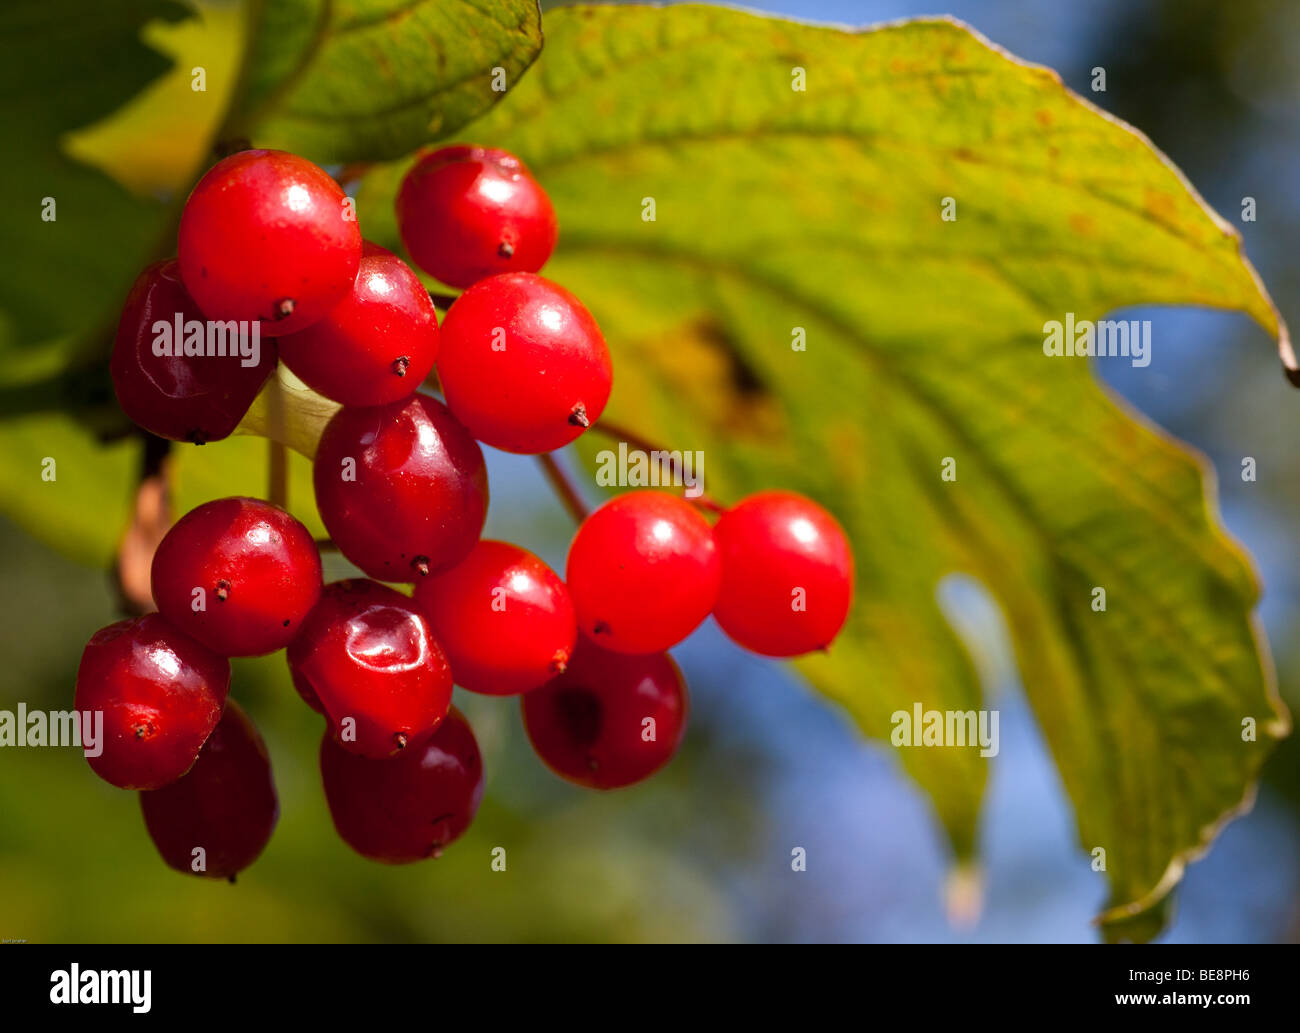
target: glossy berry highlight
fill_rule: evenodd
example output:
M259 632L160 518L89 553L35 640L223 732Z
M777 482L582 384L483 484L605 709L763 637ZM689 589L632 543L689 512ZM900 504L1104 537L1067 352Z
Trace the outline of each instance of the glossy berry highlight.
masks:
M99 711L103 713L102 753L86 758L95 773L113 785L128 789L157 789L176 781L194 765L198 752L219 721L229 692L230 663L172 626L158 613L109 624L94 635L84 649L76 679L75 708L82 713Z
M713 527L721 558L722 578L714 614L720 626L736 643L766 656L788 657L828 647L846 621L852 598L853 556L844 530L827 511L808 498L789 491L767 491L751 495L727 511Z
M684 731L688 705L685 684L675 663L665 653L632 656L608 652L583 639L565 673L522 698L523 719L530 742L541 760L555 773L576 784L595 789L613 789L640 782L664 766L675 753Z
M173 526L159 545L152 564L152 589L156 606L175 626L222 656L251 656L271 653L288 645L319 598L322 587L321 560L313 537L299 521L278 507L254 498L232 497L209 502L192 510Z
M535 272L543 267L554 248L558 232L555 214L547 195L517 157L503 150L455 145L428 153L419 159L405 176L396 199L397 222L403 243L415 263L441 282L461 289L494 274L514 271Z
M566 578L582 632L607 650L633 654L655 653L671 647L686 637L709 615L717 597L721 574L719 557L710 525L691 505L678 496L652 491L635 491L614 498L591 513L576 532L567 557Z
M131 289L119 321L109 368L116 396L124 412L138 426L169 440L201 444L229 437L276 366L276 343L267 337L258 341L255 351L250 331L244 339L244 356L237 335L225 338L227 355L200 354L188 355L183 352L187 324L202 323L205 317L185 289L175 259L151 265L142 272ZM171 328L170 336L160 342L170 354L156 354L155 345L161 337L154 327L160 320Z
M539 557L517 546L501 541L481 540L463 561L446 571L416 583L415 598L448 658L455 683L471 691L492 695L508 695L534 689L564 670L576 643L577 627L572 603L563 581Z
M258 858L270 839L280 813L268 754L263 739L247 716L232 699L190 771L169 786L140 794L145 827L167 866L187 874L232 881Z
M316 502L326 529L345 557L374 579L393 582L412 581L455 564L470 552L482 531L488 504L488 481L482 452L477 443L443 404L422 394L384 407L343 408L332 417L320 439L313 470Z
M436 310L422 282L400 258L383 248L365 241L360 266L352 290L322 318L305 330L278 339L280 359L307 385L327 397L349 406L377 406L400 400L414 394L434 368L439 339Z
M340 187L325 171L300 156L273 150L247 150L227 157L212 167L195 186L182 212L178 237L179 268L185 287L208 319L261 321L264 335L281 335L300 331L324 316L352 289L362 255L362 240L351 204Z
M445 717L451 700L452 678L448 664L426 621L409 598L384 585L362 579L352 579L329 584L298 635L287 650L287 660L295 681L314 693L343 749L374 759L385 759L421 745Z
M444 321L438 369L447 404L478 440L513 453L534 454L555 450L573 441L603 412L612 387L612 364L603 336L593 317L575 296L558 285L531 273L511 273L485 279L464 292L452 305Z
M320 770L329 810L339 836L361 855L386 864L402 864L439 856L442 849L462 835L476 814L484 791L484 770L472 728L454 707L427 742L392 760L371 760L346 751L327 733L320 746Z

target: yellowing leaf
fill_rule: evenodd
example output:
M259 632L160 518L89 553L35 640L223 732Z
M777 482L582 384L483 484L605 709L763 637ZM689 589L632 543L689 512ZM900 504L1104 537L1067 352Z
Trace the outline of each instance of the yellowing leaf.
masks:
M857 606L831 653L802 661L799 668L870 735L888 741L895 711L995 708L935 598L940 580L955 572L978 577L1004 609L1025 688L1076 809L1081 847L1105 849L1115 936L1153 936L1160 920L1146 921L1221 823L1241 806L1274 740L1289 730L1253 613L1259 590L1244 555L1222 533L1203 462L1100 388L1085 360L1044 354L1044 324L1145 302L1237 308L1284 341L1284 331L1235 235L1142 135L1067 91L1053 72L1019 62L952 20L921 20L860 32L793 24L721 8L570 7L547 14L545 54L511 97L465 135L519 153L553 197L561 225L560 248L545 273L574 290L596 314L615 352L616 382L608 416L672 448L703 450L710 489L727 500L773 485L816 496L848 525L858 565ZM930 796L960 859L972 854L986 767L976 748L908 748L899 757ZM401 168L379 170L362 190L362 222L393 246L388 208ZM1176 342L1158 340L1166 364L1176 364Z

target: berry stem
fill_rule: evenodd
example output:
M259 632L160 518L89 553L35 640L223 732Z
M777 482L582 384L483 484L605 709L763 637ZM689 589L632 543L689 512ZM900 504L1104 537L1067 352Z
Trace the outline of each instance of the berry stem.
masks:
M439 293L431 290L428 292L431 299L436 307L445 311L457 300L457 295Z
M547 452L536 456L543 471L560 500L575 522L580 523L587 518L589 510L571 480L552 455Z
M251 141L245 137L231 137L217 140L213 148L213 155L216 160L221 160L231 155L251 148Z
M648 440L630 429L602 418L601 420L591 426L591 430L598 432L612 440L625 442L632 448L639 450L652 457L657 456L661 462L668 467L670 475L676 480L680 472L675 461L671 456L671 451ZM724 513L727 508L705 493L701 493L698 497L686 499L698 507L717 514Z
M352 185L364 177L373 167L373 162L356 162L343 165L335 179L345 191Z
M283 442L285 425L285 401L281 384L277 377L272 377L268 386L268 501L283 509L287 509L288 502L287 487L287 448Z
M131 520L118 544L118 550L112 573L112 578L121 611L130 616L140 616L155 609L151 588L151 571L153 556L158 544L171 526L169 475L169 461L171 442L145 432L142 458Z
M340 551L338 546L331 538L317 538L315 543L319 551L324 552L336 552Z

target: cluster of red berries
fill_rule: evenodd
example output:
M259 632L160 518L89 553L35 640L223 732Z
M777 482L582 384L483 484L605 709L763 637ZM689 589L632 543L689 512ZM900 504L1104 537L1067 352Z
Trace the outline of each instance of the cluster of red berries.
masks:
M279 811L265 746L249 719L228 698L231 658L285 650L292 682L304 701L327 719L319 761L327 803L341 837L364 856L395 864L435 855L469 826L483 794L483 767L472 730L451 703L453 684L487 695L521 695L525 729L539 757L557 774L583 786L608 789L640 782L670 760L682 736L688 700L681 673L667 653L712 613L733 640L764 655L790 656L827 646L847 618L853 562L843 531L825 510L797 494L765 491L725 511L713 526L691 502L668 492L636 491L614 498L584 519L572 543L563 580L537 556L513 544L480 539L489 500L482 444L533 455L567 445L599 418L611 391L612 365L597 322L574 295L536 274L556 244L556 218L547 196L517 159L501 151L455 146L424 155L408 173L396 201L400 233L413 262L446 285L463 288L440 328L431 295L401 258L362 239L349 198L327 172L291 153L251 150L221 160L197 184L182 213L177 259L147 268L133 288L120 321L111 368L118 399L134 422L167 439L203 443L230 435L279 360L314 390L342 404L324 429L314 461L315 502L334 545L367 576L324 585L318 543L294 516L261 499L225 498L199 506L172 526L152 559L152 594L158 611L101 629L85 648L77 680L77 709L104 711L104 749L90 766L111 784L141 791L146 824L166 862L183 871L229 878L254 860L268 840ZM267 331L262 355L211 353L203 321ZM417 392L436 365L445 403ZM159 348L159 334L172 324L184 340ZM414 583L413 596L388 586Z

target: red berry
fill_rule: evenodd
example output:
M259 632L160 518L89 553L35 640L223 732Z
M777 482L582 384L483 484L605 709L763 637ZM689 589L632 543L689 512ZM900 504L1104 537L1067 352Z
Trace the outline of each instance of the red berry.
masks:
M322 169L303 158L282 151L248 150L229 156L212 167L196 185L181 214L178 251L181 276L191 296L210 320L264 320L263 333L282 335L302 330L327 314L352 288L361 258L362 238L350 204L340 186Z
M289 643L320 596L322 585L321 560L313 537L299 521L278 507L254 498L232 497L206 503L189 512L169 530L155 552L152 568L152 591L158 610L180 629L222 656L254 656L275 652Z
M460 836L470 824L481 802L485 783L482 761L472 730L459 711L453 707L428 742L392 760L371 760L346 751L327 733L320 746L320 765L324 791L336 830L348 845L367 858L395 865L439 856L442 849Z
M462 294L451 307L444 321L438 369L447 404L475 437L489 445L510 452L532 454L556 450L577 438L604 410L612 385L612 368L608 350L595 320L577 298L565 289L532 273L510 273L483 280Z
M548 197L517 157L501 150L456 145L429 153L420 158L406 174L396 200L397 220L403 243L417 265L445 284L463 288L493 274L512 271L537 272L545 263L556 245L557 221Z
M255 354L251 329L241 343L238 334L223 334L226 354L208 355L206 329L203 354L178 354L186 339L185 324L206 319L182 285L177 261L171 260L148 266L133 284L120 318L109 368L119 403L128 417L139 426L163 438L200 444L228 437L240 421L276 365L276 345L270 338L258 340ZM155 343L173 354L155 354ZM166 323L168 337L154 324Z
M307 385L322 394L345 405L362 406L381 405L411 396L433 369L439 340L436 312L429 295L414 272L394 254L367 241L353 290L323 318L307 329L278 339L280 359Z
M184 873L231 880L256 860L269 841L280 812L267 751L260 733L232 699L190 771L175 783L140 795L141 807L148 832L167 866Z
M103 712L101 755L86 758L95 773L115 786L128 789L156 789L174 782L193 766L202 746L219 721L229 691L230 663L174 628L158 613L110 624L96 633L85 647L77 674L75 708L81 712Z
M522 711L526 732L537 754L550 769L567 780L590 788L613 789L643 780L669 762L682 738L687 712L686 686L676 665L666 653L633 656L611 653L582 639L567 670L548 684L522 696Z
M421 745L443 719L451 702L452 680L448 664L427 623L410 598L384 585L358 578L329 584L286 653L291 673L314 692L344 749L378 760Z
M656 653L681 641L707 617L716 599L720 577L719 560L710 525L691 505L676 495L640 490L618 496L595 510L579 527L568 553L566 578L582 631L604 647L622 653Z
M445 572L416 583L415 600L429 620L433 632L447 654L455 682L467 690L493 695L508 695L536 688L563 670L573 650L577 632L573 607L565 584L538 556L506 542L481 540L464 560Z
M713 528L722 562L722 581L713 614L724 631L739 644L762 655L785 657L827 647L845 623L852 597L853 561L850 545L842 528L826 510L804 496L780 490L753 494L726 512Z
M315 498L326 529L345 557L371 577L384 581L413 581L433 570L451 566L468 554L481 533L488 504L488 481L481 448L444 405L428 396L418 395L384 407L340 409L322 433L314 463Z

